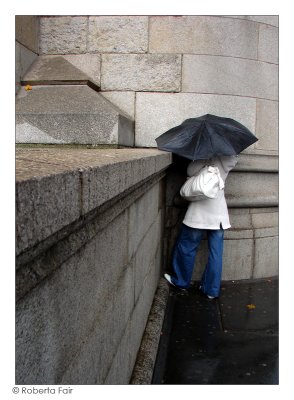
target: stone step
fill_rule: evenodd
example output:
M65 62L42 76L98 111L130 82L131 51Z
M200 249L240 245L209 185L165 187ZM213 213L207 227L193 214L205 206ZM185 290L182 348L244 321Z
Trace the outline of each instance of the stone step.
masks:
M126 115L101 95L86 85L47 85L45 86L33 86L32 90L27 91L23 88L18 92L16 103L16 143L43 143L52 144L56 143L65 144L71 143L76 144L115 144L127 146L134 146L134 138L133 121L129 119Z
M24 78L22 85L29 84L33 87L27 91L23 86L16 96L16 143L68 144L115 145L134 146L134 122L128 116L99 93L98 82L86 72L89 65L79 68L61 56L55 57L40 56L34 63Z
M57 85L72 84L70 85L78 84L87 85L96 90L100 90L100 84L98 81L88 69L92 60L82 59L76 57L67 59L69 56L39 56L32 65L22 81L22 85L50 85L52 84Z

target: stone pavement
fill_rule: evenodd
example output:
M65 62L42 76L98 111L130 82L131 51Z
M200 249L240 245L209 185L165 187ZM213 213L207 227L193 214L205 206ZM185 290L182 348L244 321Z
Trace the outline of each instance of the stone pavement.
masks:
M209 300L199 294L196 283L186 292L171 288L156 362L153 377L152 384L191 384L198 385L205 384L212 385L216 384L251 385L261 384L272 385L278 385L278 296L279 284L277 278L254 281L232 281L223 283L220 297L216 300Z

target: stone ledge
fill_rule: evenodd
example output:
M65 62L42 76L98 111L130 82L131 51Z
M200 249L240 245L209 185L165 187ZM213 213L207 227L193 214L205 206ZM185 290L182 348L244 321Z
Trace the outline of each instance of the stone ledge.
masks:
M39 82L45 82L80 81L90 81L95 84L98 91L100 84L100 55L82 54L84 55L43 55L39 56L26 74L23 80L29 84L35 85Z
M80 219L42 241L35 246L22 253L17 257L16 264L16 301L21 298L32 289L69 259L103 230L116 218L155 185L165 176L165 171L162 172L142 182L124 193L119 199L115 198L105 204L92 212L87 218Z
M134 144L134 122L108 100L86 84L68 84L73 82L68 81L66 85L48 85L34 86L32 90L27 92L25 89L21 89L18 94L16 102L16 143L77 144L117 144L132 147Z
M16 149L16 219L17 223L16 232L16 251L17 255L31 248L57 232L81 218L85 218L89 213L116 197L116 200L125 192L168 167L171 162L171 154L152 149L111 149L107 150L55 149Z

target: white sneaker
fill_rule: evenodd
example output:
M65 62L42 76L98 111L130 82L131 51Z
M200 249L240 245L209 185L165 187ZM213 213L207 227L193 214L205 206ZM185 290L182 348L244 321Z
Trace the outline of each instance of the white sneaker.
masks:
M202 287L201 284L198 288L199 291L201 291L201 293L209 299L211 300L215 298L214 296L210 296L206 294L202 291Z
M171 277L169 274L164 274L164 278L173 286L182 291L185 291L186 293L187 289L183 288L181 288L177 286L172 282Z
M164 274L164 278L173 286L175 286L172 281L171 278L172 277L168 274Z

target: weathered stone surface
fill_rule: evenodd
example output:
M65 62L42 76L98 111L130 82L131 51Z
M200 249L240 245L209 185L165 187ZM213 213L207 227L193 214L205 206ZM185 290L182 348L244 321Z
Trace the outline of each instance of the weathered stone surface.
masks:
M67 54L69 55L64 55L63 57L77 68L78 68L84 72L89 78L99 86L100 86L100 76L101 58L100 54L83 54L77 55Z
M255 258L254 262L255 266L254 269L253 278L261 278L268 277L277 276L279 272L279 247L278 236L267 236L269 237L260 238L256 239L255 250Z
M261 25L259 28L259 36L258 55L258 59L263 61L270 62L278 64L279 60L279 39L278 35L279 33L278 28L267 25Z
M226 190L225 190L227 202L229 207L272 207L278 205L278 183L277 174L273 173L267 173L249 172L245 173L239 172L231 172L226 181Z
M44 82L49 81L81 81L90 80L100 86L100 55L94 55L84 54L82 55L69 55L59 56L45 55L39 56L26 75L25 74L24 80L29 81L40 81Z
M39 81L37 80L46 81L78 80L85 80L89 77L80 70L75 67L70 63L60 56L40 56L37 61L30 70L28 74L26 75L25 80Z
M39 51L39 20L38 16L34 15L15 15L15 27L16 31L15 36L16 40L27 48L37 54Z
M123 111L126 115L130 116L130 118L135 119L135 92L131 91L120 92L110 91L112 92L107 92L103 91L105 92L101 92L101 95L106 98L113 104Z
M158 281L161 265L161 253L162 211L158 212L159 202L159 191L158 184L150 188L137 202L136 209L141 212L137 216L126 209L120 213L86 243L67 259L45 279L18 301L16 316L16 353L17 365L16 380L20 384L125 384L129 382ZM153 162L153 158L162 157L170 160L169 155L155 150L98 150L22 149L17 151L21 161L21 182L31 182L30 175L42 182L45 178L47 199L40 198L43 204L48 205L48 187L50 194L51 188L46 175L50 169L54 172L61 172L63 168L70 173L74 165L83 177L84 171L118 163L122 190L137 179L156 173L157 164ZM132 226L135 231L136 218L146 229L132 255L128 252L130 236L128 227ZM126 165L131 161L141 161L145 154L145 163L132 164L133 176L125 181ZM39 172L22 167L30 161L43 166ZM30 187L30 198L39 198L41 193ZM105 182L114 178L111 173L105 176ZM59 187L59 197L63 189ZM72 205L68 198L68 207Z
M153 264L153 268L150 268L149 273L143 283L143 288L139 299L135 306L133 313L126 330L115 358L114 359L104 384L124 384L130 381L132 371L136 360L137 352L141 343L141 337L137 336L135 331L144 331L148 317L149 311L151 307L158 280L159 271ZM125 368L125 365L130 365L129 369Z
M144 146L156 147L155 138L174 126L181 124L185 119L195 117L209 113L222 116L226 116L237 120L246 126L253 132L255 132L256 104L256 100L251 98L245 98L233 96L221 96L206 94L182 93L168 94L170 93L137 93L136 98L136 138L135 140L136 146Z
M256 134L260 140L256 144L256 149L278 150L279 126L279 103L275 101L270 101L261 99L257 99L257 113L256 130Z
M246 208L231 208L230 207L229 212L230 221L232 228L225 231L225 239L234 239L235 235L237 235L238 231L234 229L240 229L240 234L243 234L243 236L248 238L252 238L251 233L249 233L249 235L247 230L252 230L252 220L250 212L250 209Z
M278 27L279 25L279 16L277 15L256 15L252 16L244 16L245 18L249 20L258 22L271 25Z
M21 78L23 78L30 67L38 57L39 56L35 53L29 50L25 47L21 45L20 46L20 52L21 72Z
M40 149L31 150L27 149L17 149L16 173L17 185L16 191L17 235L17 254L34 245L97 207L154 174L167 167L171 161L171 155L154 149L150 150L121 149L117 150L82 150ZM163 159L162 163L158 165L155 161L158 157ZM135 223L134 218L131 223Z
M145 91L180 91L181 67L181 59L179 55L163 54L155 54L141 55L139 54L133 55L104 54L102 57L102 66L101 89L105 91L110 90L122 90Z
M249 279L252 277L253 257L253 249L254 243L253 239L243 239L239 240L226 240L224 245L223 274L223 280L245 279Z
M132 375L132 378L129 384L151 384L153 375L154 368L158 351L158 346L162 331L163 322L166 312L166 308L169 295L169 285L165 279L161 278L155 295L146 326L137 358Z
M277 228L279 224L278 217L279 217L278 210L274 212L270 211L264 212L256 212L252 214L252 223L253 227L258 229L265 228L273 227Z
M250 21L238 19L224 18L220 16L160 16L158 17L150 17L150 28L149 51L154 52L205 54L239 57L253 59L257 59L258 29L258 25Z
M133 134L133 122L127 118L124 114L114 107L98 93L86 86L80 86L62 85L60 86L34 86L30 92L20 91L16 103L16 139L18 143L69 143L92 144L120 144L128 146L132 146L134 141Z
M118 228L112 225L108 230L107 238L111 237L112 243L100 239L100 244L97 248L98 238L86 246L59 269L44 285L40 286L21 302L18 306L18 317L22 319L17 331L18 382L23 381L42 384L51 383L77 384L96 383L97 375L105 376L114 355L121 336L134 306L133 285L133 273L131 268L126 268L123 273L121 262L125 259L123 246L118 245L118 241L128 239L124 233L124 224ZM89 363L94 362L89 355L93 353L84 344L90 334L90 342L94 344L92 335L93 329L96 337L95 346L96 360L89 369ZM87 362L83 373L79 375L78 367L82 363ZM110 277L113 272L121 276L119 281ZM42 328L41 334L34 333ZM103 250L100 257L101 246L105 246ZM105 267L102 263L107 261ZM120 235L115 236L119 231Z
M131 318L109 372L104 384L123 384L126 382L130 382L131 376L137 356L137 352L143 341L144 350L140 349L145 357L148 356L148 359L144 358L145 364L144 374L152 375L162 323L164 314L158 310L159 305L153 303L154 295L161 269L160 249L156 254L155 259L148 268L146 264L145 279L141 281L141 292L132 314ZM136 334L137 329L145 333L142 342ZM165 291L165 296L168 296L168 287ZM149 311L152 303L153 302L152 308L150 314ZM163 295L161 295L161 299L164 303ZM139 374L137 369L137 378L139 378ZM125 368L126 363L130 368ZM151 383L151 380L145 383ZM158 243L158 248L161 246Z
M89 16L89 25L88 48L89 52L98 52L129 53L133 52L138 53L147 52L148 44L148 16Z
M224 94L262 98L278 100L278 69L276 65L266 63L252 60L216 56L198 55L183 55L183 77L182 90L185 92Z
M277 15L231 15L227 16L223 16L223 17L230 18L243 19L256 22L259 23L271 25L278 27L279 23L279 16Z
M134 344L132 341L131 322L129 322L127 326L116 353L113 359L109 370L107 376L103 382L104 385L124 385L129 382L131 374L132 369L135 361L134 352Z
M135 306L131 321L131 330L130 328L131 335L131 339L134 344L134 348L139 349L142 337L138 341L138 335L136 335L136 331L138 328L142 332L144 331L148 317L149 312L153 301L160 274L160 266L156 265L154 261L150 267L147 275L143 282L141 282L141 288L140 295L135 305Z
M21 81L32 64L37 58L37 54L29 50L25 47L17 42L16 43L16 47L15 72L16 90L16 94L19 90L21 85Z
M266 172L278 172L278 163L279 161L278 156L267 154L257 154L241 153L239 157L237 165L234 167L234 171L245 171Z
M52 176L68 172L68 166L60 164L53 164L49 165L44 162L44 158L42 161L42 157L32 157L32 153L24 151L21 149L17 149L16 156L16 168L17 174L16 181L20 182L32 179L40 180L44 178L54 177Z
M87 340L82 340L82 348L68 367L62 378L62 384L73 384L76 380L81 384L103 384L114 358L121 346L121 341L126 329L134 307L134 281L133 270L131 266L120 266L121 277L115 286L111 279L110 273L108 273L108 280L104 281L100 278L102 284L110 290L109 297L102 297L96 304L92 299L92 304L97 306L101 311L92 321L92 325L88 331ZM132 367L124 359L124 368L128 370ZM125 259L119 258L116 263L122 263ZM95 359L90 356L94 351ZM138 330L137 335L143 334ZM99 252L95 255L99 259ZM107 247L107 242L104 242L104 246ZM121 376L124 371L118 372ZM85 372L80 373L81 369ZM124 381L125 385L128 382ZM101 260L101 267L103 265ZM119 240L118 237L115 241Z
M22 79L21 72L21 67L22 69L21 62L21 46L17 41L15 44L15 84L16 88L15 93L17 93L20 88L21 82L21 77Z
M78 54L87 52L87 30L88 18L83 16L59 16L55 17L40 17L40 54Z
M155 220L158 213L159 205L159 182L150 190L143 196L139 199L130 207L129 212L129 224L128 229L129 243L128 241L129 248L128 250L129 258L132 258L136 252L139 245L148 230ZM138 222L144 220L144 216L145 217L145 221L143 225ZM147 216L149 220L146 220Z
M48 167L41 163L32 161L17 161L16 167L17 175L16 198L16 255L27 248L32 246L46 238L66 225L70 224L80 216L80 182L78 170L70 173L64 167L52 165Z
M83 185L83 203L82 212L85 214L109 199L121 193L121 192L142 181L151 175L167 167L171 161L171 154L169 153L160 152L164 160L159 169L156 163L156 153L152 153L150 149L148 152L137 153L133 160L129 158L127 163L124 162L123 155L121 157L109 160L107 165L103 165L98 168L87 169L82 173Z
M115 164L124 165L124 168L120 168L120 172L126 178L126 174L122 170L126 167L128 163L138 168L136 173L121 182L121 189L126 190L129 184L135 184L169 166L172 160L171 153L160 151L156 149L90 149L68 148L52 148L44 146L39 148L16 148L16 156L17 160L25 160L33 162L39 162L44 164L44 169L48 175L54 175L54 170L50 173L50 168L59 168L63 170L73 171L78 170L82 172L93 169L105 168L110 167ZM36 175L28 169L28 174L25 178L30 178L42 176L42 172ZM22 165L20 164L16 171L16 177L18 182L19 175ZM162 159L162 163L157 164L157 158Z
M142 284L145 280L150 268L154 267L154 262L155 256L159 248L160 244L161 233L162 225L163 221L161 212L159 212L147 232L144 236L136 252L135 259L135 267L134 271L135 275L135 302L137 302L140 296L142 289ZM139 226L139 219L137 223Z

